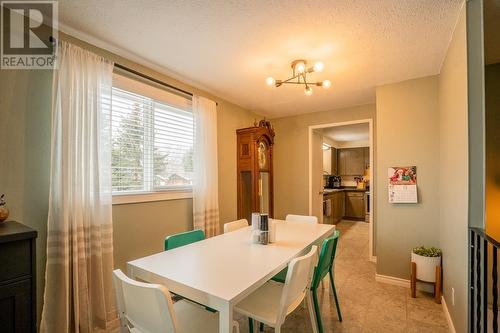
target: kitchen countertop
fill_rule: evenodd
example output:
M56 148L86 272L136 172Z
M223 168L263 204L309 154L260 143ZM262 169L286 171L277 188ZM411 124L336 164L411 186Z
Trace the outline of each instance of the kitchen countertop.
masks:
M338 192L361 192L365 193L365 192L369 194L369 188L365 189L358 189L355 187L345 187L343 188L335 188L333 189L329 188L325 188L323 192L323 195L325 195Z

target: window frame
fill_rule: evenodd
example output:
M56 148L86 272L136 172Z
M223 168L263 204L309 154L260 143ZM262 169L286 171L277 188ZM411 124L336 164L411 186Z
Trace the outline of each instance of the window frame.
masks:
M161 191L148 192L144 191L145 192L129 193L131 192L124 193L120 193L112 194L112 204L115 205L150 202L161 201L175 200L184 199L193 199L193 193L192 188L185 188L183 189L172 189Z
M152 185L149 189L139 190L112 192L112 204L116 205L137 203L161 201L184 199L189 199L193 198L193 185L183 185L161 186L155 187ZM152 81L146 80L140 77L115 71L113 75L120 75L136 81L147 85L153 88L158 88L158 84ZM156 102L165 104L183 111L188 111L182 108L179 108L174 105L169 104L162 101L157 101L152 98L132 90L124 90L151 99L153 104ZM154 142L154 135L151 134L151 137L147 136L151 142L150 147L145 148L143 159L149 158L147 155L152 153ZM147 177L154 177L153 168L147 172L143 173L150 176ZM166 91L164 93L177 94L162 87L160 89ZM151 131L154 127L154 124L149 124L147 130ZM150 115L148 118L154 123L154 115ZM112 88L124 89L118 86L118 87L113 83ZM145 187L149 187L146 184L146 179L145 177L144 182ZM154 107L150 111L154 113ZM194 126L194 116L193 118L193 128ZM194 136L193 138L193 146L194 144Z

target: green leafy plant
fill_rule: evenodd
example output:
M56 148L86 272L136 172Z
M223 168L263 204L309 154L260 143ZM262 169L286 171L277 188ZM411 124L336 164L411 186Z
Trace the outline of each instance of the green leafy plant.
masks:
M427 248L423 246L421 246L413 249L412 252L418 255L426 257L440 257L442 254L442 250L438 248L433 247Z

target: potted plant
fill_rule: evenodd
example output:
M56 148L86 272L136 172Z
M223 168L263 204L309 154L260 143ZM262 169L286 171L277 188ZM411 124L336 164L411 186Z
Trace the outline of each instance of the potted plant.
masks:
M5 194L2 194L0 197L0 223L4 221L8 218L9 214L9 211L6 206L5 198Z
M421 281L436 283L436 266L441 266L441 259L442 253L441 249L433 247L428 248L421 246L413 249L411 255L411 261L415 263L417 267L416 274L416 278Z

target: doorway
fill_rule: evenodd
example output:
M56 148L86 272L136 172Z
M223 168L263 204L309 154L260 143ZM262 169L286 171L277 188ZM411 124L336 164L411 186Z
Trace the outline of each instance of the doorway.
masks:
M363 119L354 121L331 123L309 126L308 130L309 154L309 214L318 216L322 223L336 224L344 219L362 221L368 224L369 261L376 261L374 246L374 191L375 185L373 168L374 164L373 123L372 119Z

